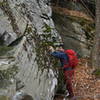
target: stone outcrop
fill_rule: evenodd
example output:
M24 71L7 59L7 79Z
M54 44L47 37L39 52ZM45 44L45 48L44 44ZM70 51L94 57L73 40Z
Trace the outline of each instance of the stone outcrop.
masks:
M60 9L58 12L53 10L49 5L50 0L0 0L0 100L4 99L8 100L14 96L14 100L18 97L25 95L25 94L34 100L53 100L53 97L55 93L58 82L57 78L58 76L58 71L53 68L58 66L57 65L56 61L49 56L48 50L48 46L50 45L54 45L59 42L64 41L65 48L70 48L76 50L80 56L88 56L90 52L91 45L93 41L94 27L94 23L83 18L84 16L79 20L79 18L75 16L71 16L74 15L68 10L69 14L71 14L71 15L60 13ZM52 14L52 9L53 11L53 17ZM87 18L88 15L84 17ZM74 6L77 8L79 7ZM55 26L54 24L55 21ZM55 28L56 25L56 30Z
M57 84L57 80L55 76L56 72L55 73L53 69L52 71L53 64L50 60L49 57L49 53L47 52L47 48L50 43L52 43L52 37L57 37L59 41L60 37L56 30L54 26L53 20L51 19L52 11L50 6L48 6L49 1L47 0L0 0L0 51L2 51L0 55L0 83L0 95L5 96L3 97L7 96L11 97L15 95L17 91L22 91L27 94L31 96L35 100L52 100L55 90L55 88Z
M63 5L66 5L66 7L60 7L62 6L60 5L58 6L52 6L53 14L53 16L52 17L55 23L56 28L57 30L60 34L64 43L66 49L73 49L78 53L79 57L90 57L91 53L90 55L91 52L90 52L93 45L93 41L95 32L95 26L93 18L89 15L91 14L86 12L87 10L82 6L80 2L78 2L74 3L70 1L65 1L67 2L61 5Z

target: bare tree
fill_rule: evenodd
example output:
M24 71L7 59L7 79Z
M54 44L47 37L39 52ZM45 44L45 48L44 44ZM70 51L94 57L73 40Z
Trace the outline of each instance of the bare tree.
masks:
M59 0L57 0L56 5L57 7L59 4Z
M100 0L96 0L96 31L94 40L94 44L92 54L92 63L93 67L97 68L95 69L100 69Z

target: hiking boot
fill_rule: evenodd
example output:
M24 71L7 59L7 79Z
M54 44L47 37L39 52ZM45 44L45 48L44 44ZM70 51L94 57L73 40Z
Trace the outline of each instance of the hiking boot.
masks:
M66 100L68 98L70 100L77 100L77 97L75 96L68 95L67 97L66 95Z
M67 98L72 98L74 96L69 95L67 96L65 97Z
M70 100L77 100L77 98L78 97L74 96L73 97L72 96Z

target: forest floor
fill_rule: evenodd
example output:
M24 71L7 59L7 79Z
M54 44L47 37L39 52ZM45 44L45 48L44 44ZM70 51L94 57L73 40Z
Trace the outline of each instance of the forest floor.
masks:
M73 87L76 99L77 100L100 100L100 78L95 76L95 75L92 74L93 70L94 69L88 66L87 67L87 62L84 58L83 61L82 59L80 63L75 70L75 74L73 82ZM68 99L64 99L64 96L56 96L58 97L54 99L57 100L70 100Z

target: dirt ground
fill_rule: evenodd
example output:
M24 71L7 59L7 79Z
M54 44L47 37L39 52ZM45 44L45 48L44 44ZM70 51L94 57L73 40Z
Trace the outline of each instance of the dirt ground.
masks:
M76 100L100 100L100 78L96 78L93 74L92 76L93 68L88 66L87 65L87 60L83 59L82 59L79 64L76 68L75 70L75 74L73 82L73 88L76 98ZM64 96L55 96L57 97L53 100L64 100L64 98ZM72 100L70 99L65 99L66 100Z

